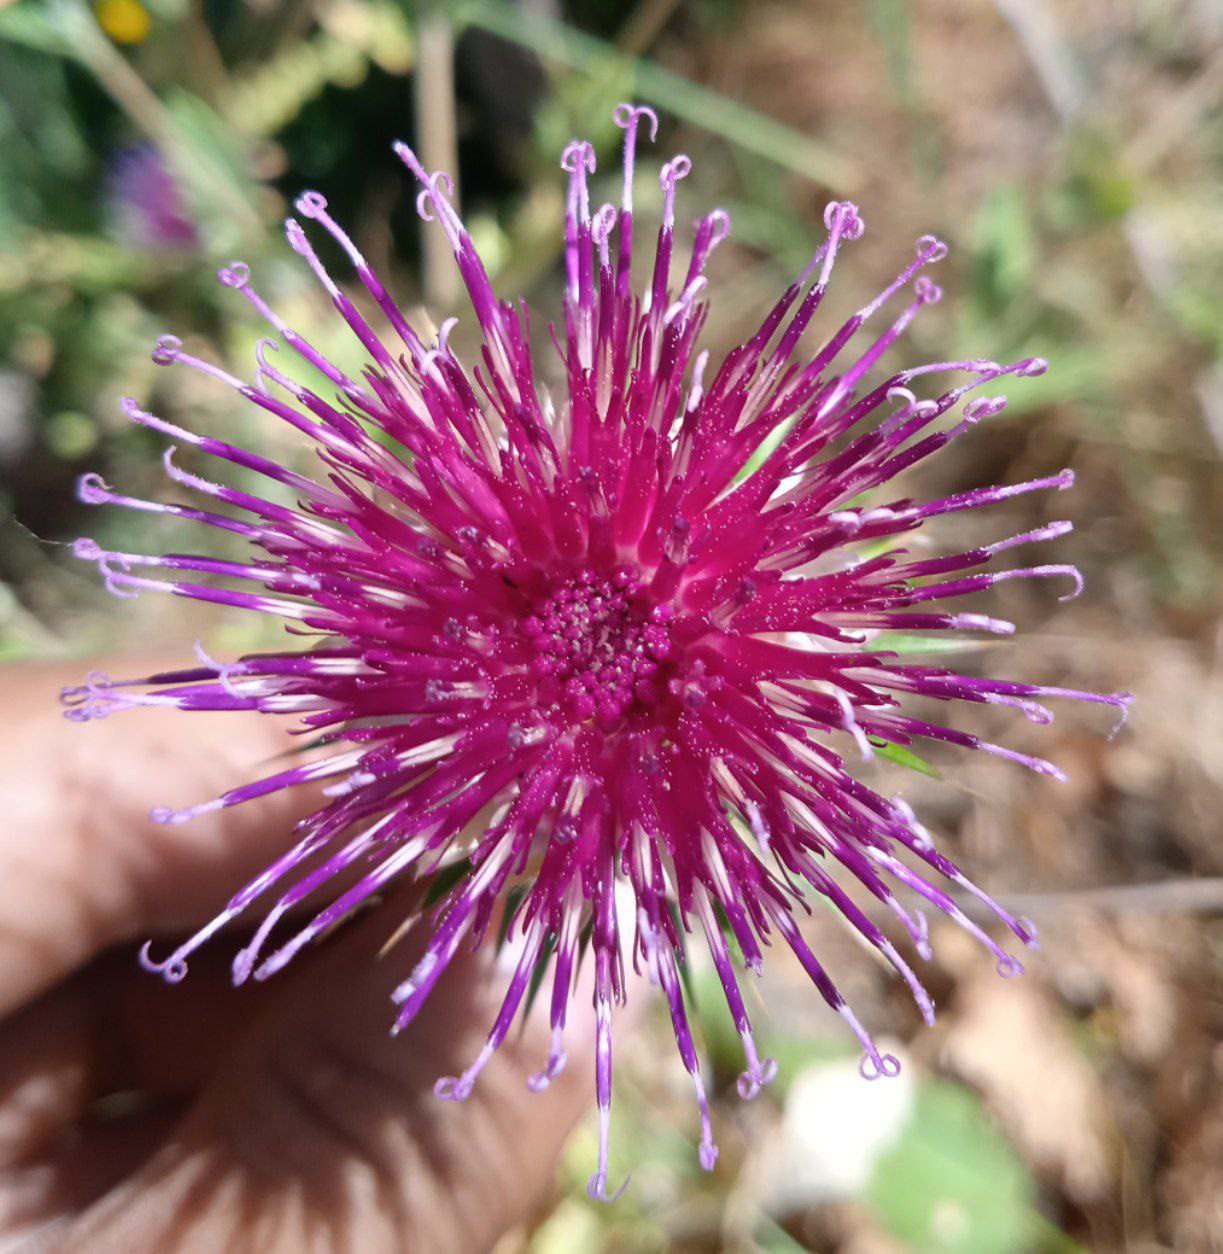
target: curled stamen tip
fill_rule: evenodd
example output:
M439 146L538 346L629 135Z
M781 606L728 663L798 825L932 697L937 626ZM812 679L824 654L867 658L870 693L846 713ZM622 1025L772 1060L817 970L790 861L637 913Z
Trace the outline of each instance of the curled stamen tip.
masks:
M83 560L98 560L101 556L103 551L96 541L90 537L80 537L72 543L73 556Z
M444 1101L464 1101L471 1094L473 1087L473 1082L465 1077L442 1077L434 1084L434 1093L437 1098Z
M223 669L221 664L218 663L206 652L201 640L197 639L194 643L193 647L193 651L198 660L204 665L209 667L218 673Z
M453 316L444 320L439 330L437 347L439 352L444 353L448 351L448 342L450 335L459 322L459 318Z
M856 204L848 201L831 201L825 208L823 220L827 230L832 231L839 221L841 237L851 241L861 238L865 230L865 223Z
M593 217L591 228L592 238L597 246L601 246L607 239L614 228L618 217L618 212L614 205L608 203L601 206Z
M947 255L949 250L947 244L934 235L927 234L922 236L916 241L915 249L919 257L926 262L934 262L944 259Z
M120 406L126 416L133 421L138 421L147 416L139 403L134 397L127 396L122 398L120 402Z
M607 1174L605 1170L600 1170L592 1174L587 1183L587 1192L592 1200L608 1203L613 1203L618 1199L628 1186L631 1176L627 1176L622 1184L609 1196L606 1191L607 1185Z
M418 216L424 221L429 222L434 221L433 208L432 209L433 193L428 188L419 192L416 198L416 207Z
M78 478L76 494L81 503L92 504L101 504L110 500L110 491L109 487L97 472L87 472Z
M922 304L927 305L937 303L942 299L943 289L926 276L921 276L914 282L914 291L917 298Z
M1048 726L1054 721L1054 715L1052 711L1038 703L1024 701L1018 706L1026 718L1035 725Z
M418 364L419 373L423 381L425 375L430 375L440 383L445 384L446 377L437 363L444 358L444 349L429 349L422 355Z
M99 569L103 575L106 589L110 594L122 599L133 599L139 594L135 591L124 591L123 576L130 571L130 563L114 554L101 554L98 559Z
M647 119L650 125L650 138L652 142L656 140L659 122L657 115L651 107L643 105L635 105L629 102L622 102L615 107L613 117L615 124L623 129L628 129L635 126L641 118Z
M965 405L963 413L965 421L974 423L982 419L995 416L1003 411L1007 406L1008 398L1004 396L994 397L977 397Z
M997 974L1004 979L1016 978L1024 973L1023 965L1016 959L1009 956L1004 956L998 960L996 967Z
M222 285L232 288L243 288L250 279L250 268L248 264L236 259L220 269L217 273L217 278Z
M672 189L677 182L688 176L692 167L691 159L685 154L678 154L668 162L664 164L660 171L659 178L660 184L664 190Z
M567 1063L567 1054L562 1049L560 1052L549 1057L543 1070L532 1075L527 1081L528 1087L532 1092L540 1093L546 1090L562 1071Z
M317 191L309 190L300 194L294 202L294 207L304 216L308 218L316 218L327 209L327 202L325 197Z
M279 351L280 345L276 340L270 337L263 337L256 343L255 354L260 372L270 372L270 367L267 360L267 352L272 351Z
M149 812L149 816L152 821L160 825L180 825L187 822L191 817L190 811L178 811L162 806L152 808Z
M150 357L154 363L160 365L167 365L177 360L182 349L182 340L172 335L163 335L157 341Z
M1050 367L1047 360L1040 357L1033 357L1017 364L1015 372L1019 377L1037 377L1046 373Z
M711 232L708 246L711 250L716 247L729 236L731 229L731 216L727 210L720 208L715 208L707 214L705 220L711 224Z
M1076 566L1067 565L1058 572L1072 579L1074 583L1073 590L1059 597L1059 601L1067 601L1077 598L1082 592L1085 586L1083 576Z
M285 235L292 249L299 254L305 254L309 252L309 246L304 231L299 222L292 218L286 218L284 225Z
M560 160L560 167L568 173L576 173L582 167L589 173L594 173L596 169L596 159L593 145L584 140L572 140L563 151Z
M188 970L185 960L175 954L161 963L151 958L151 941L146 941L141 947L138 954L138 962L148 972L161 975L167 983L179 983L186 977Z
M775 1059L767 1058L760 1064L741 1073L737 1080L736 1087L742 1100L749 1101L755 1098L763 1087L767 1086L777 1075L778 1065Z
M867 1053L862 1058L859 1064L859 1072L863 1079L871 1081L881 1078L894 1078L900 1074L901 1065L898 1059L892 1054L875 1054Z
M1108 735L1107 740L1113 740L1124 726L1128 718L1134 699L1134 694L1129 692L1120 692L1113 695L1113 703L1120 713L1115 725Z
M713 1141L702 1141L699 1146L698 1155L702 1169L708 1172L713 1171L718 1157L718 1147Z

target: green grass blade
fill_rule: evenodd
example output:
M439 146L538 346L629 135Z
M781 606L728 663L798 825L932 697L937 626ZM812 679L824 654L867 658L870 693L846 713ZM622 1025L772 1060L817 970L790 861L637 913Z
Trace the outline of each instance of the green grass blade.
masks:
M618 61L637 98L657 105L668 112L816 183L844 190L855 186L858 172L849 160L818 141L751 108L644 59L625 55L597 38L563 24L495 0L463 0L453 8L456 21L475 26L578 71L588 72Z

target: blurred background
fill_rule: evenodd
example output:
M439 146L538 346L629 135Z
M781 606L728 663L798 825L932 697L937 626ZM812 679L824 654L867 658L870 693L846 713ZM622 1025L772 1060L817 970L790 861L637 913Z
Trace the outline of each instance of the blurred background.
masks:
M560 148L576 133L600 147L597 200L616 198L615 102L635 97L660 111L663 131L642 157L641 208L657 208L657 166L677 149L694 158L680 219L723 205L735 227L712 272L713 316L705 346L722 351L748 332L811 253L829 197L855 199L869 230L842 258L829 321L856 308L903 264L917 235L933 230L953 246L938 278L949 293L894 358L1044 355L1052 373L1013 388L1011 408L924 468L906 491L928 494L1076 469L1078 488L1051 501L1022 496L985 519L948 518L936 538L950 548L1069 516L1078 527L1053 560L1078 562L1089 580L1083 598L1060 606L1051 587L1007 583L976 604L1030 628L979 662L993 674L1137 693L1133 719L1114 742L1099 711L1065 708L1048 729L985 716L961 724L1060 763L1069 786L949 753L863 768L874 785L904 793L982 884L1040 925L1045 949L1009 984L955 929L936 929L928 979L941 1019L927 1031L903 991L827 911L810 921L814 942L862 1017L908 1064L899 1081L863 1084L842 1026L780 954L768 969L756 1015L781 1077L750 1107L734 1096L738 1046L709 971L692 973L722 1155L712 1176L699 1171L691 1093L661 1014L620 1048L612 1167L634 1183L611 1208L586 1200L594 1131L575 1137L549 1207L503 1251L994 1251L1223 1251L1223 702L1218 569L1223 501L1223 5L1216 0L537 0L445 4L395 0L23 0L0 7L0 659L81 658L150 644L232 653L267 643L269 628L165 598L113 601L64 545L85 530L113 549L175 547L123 510L83 515L72 484L88 468L135 495L163 495L159 437L124 422L117 399L131 393L171 420L292 460L291 442L189 371L157 371L148 350L168 330L245 377L260 327L214 272L233 256L249 261L278 311L337 360L354 360L327 303L278 230L289 200L305 186L320 189L407 307L461 313L454 273L414 213L414 191L388 149L395 136L416 142L429 166L457 167L462 207L500 293L530 298L538 331L559 308Z

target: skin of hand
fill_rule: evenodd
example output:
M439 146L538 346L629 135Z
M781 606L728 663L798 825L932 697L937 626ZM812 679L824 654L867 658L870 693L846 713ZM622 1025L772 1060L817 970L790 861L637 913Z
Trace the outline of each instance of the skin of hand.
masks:
M157 826L148 809L205 800L263 770L292 743L282 721L246 714L137 710L82 727L63 721L56 696L82 672L49 666L0 669L0 1213L0 1248L107 1251L260 1251L480 1251L532 1214L549 1187L560 1150L591 1098L594 1027L588 999L579 989L571 1010L568 1068L544 1094L530 1094L525 1081L547 1055L546 998L494 1056L465 1103L441 1102L432 1093L436 1078L458 1074L477 1056L506 984L489 946L455 961L412 1026L393 1039L391 993L423 949L422 927L403 928L414 900L408 889L352 920L265 984L230 985L230 964L243 933L222 934L194 956L186 981L169 987L137 966L137 943L153 936L155 956L206 920L288 843L291 825L318 802L317 795L280 793L177 826ZM149 673L149 660L129 659L114 670Z

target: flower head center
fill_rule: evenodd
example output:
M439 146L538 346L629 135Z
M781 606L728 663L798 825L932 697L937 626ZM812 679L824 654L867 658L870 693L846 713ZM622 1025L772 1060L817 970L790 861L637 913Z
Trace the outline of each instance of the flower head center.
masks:
M618 722L636 706L653 704L663 692L659 671L674 649L668 624L673 613L669 605L653 604L643 582L628 568L620 568L604 577L587 568L555 579L549 589L534 601L522 627L535 652L532 666L544 704L557 714L575 721L595 719L607 729Z

